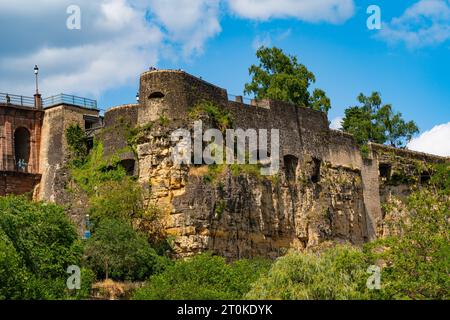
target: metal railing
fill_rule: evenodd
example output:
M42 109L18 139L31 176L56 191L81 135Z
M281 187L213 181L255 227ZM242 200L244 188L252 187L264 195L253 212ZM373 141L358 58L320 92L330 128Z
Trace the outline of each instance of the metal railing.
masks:
M29 97L23 96L4 93L0 93L0 103L9 105L8 104L25 107L31 108L35 107L34 103L34 99L33 97Z
M46 108L62 104L70 105L87 108L90 109L94 109L98 110L97 104L96 100L64 94L61 94L53 96L43 99L43 107Z

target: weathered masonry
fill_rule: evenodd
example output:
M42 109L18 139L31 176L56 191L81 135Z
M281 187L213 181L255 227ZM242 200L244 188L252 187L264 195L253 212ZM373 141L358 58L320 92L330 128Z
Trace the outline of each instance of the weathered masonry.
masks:
M110 108L101 120L97 109L75 104L62 103L40 111L32 111L40 114L40 141L34 157L36 162L27 168L42 177L35 191L36 198L67 204L69 198L65 189L68 173L64 165L67 160L67 148L64 136L65 128L75 122L85 127L89 133L103 143L106 155L118 153L123 164L129 173L135 175L148 194L147 200L159 206L165 212L167 233L174 237L174 252L181 257L208 250L225 256L230 259L257 256L275 257L292 247L299 248L314 247L326 241L348 242L358 245L383 235L384 229L382 204L390 202L393 197L406 197L413 187L425 185L430 177L430 164L448 162L447 158L371 144L368 158L363 158L352 136L329 128L326 114L287 103L274 101L254 101L245 105L241 96L230 101L227 91L181 71L169 70L152 70L141 75L140 84L139 103ZM178 128L192 129L193 121L188 112L201 101L210 101L233 116L235 127L243 129L280 129L280 173L275 177L262 177L245 168L235 170L225 166L211 173L211 167L199 165L175 165L170 157L174 146L169 133ZM133 148L135 152L122 152L128 143L127 132L130 127L145 128ZM12 143L2 143L2 159L10 159L10 166L17 162ZM214 122L204 118L204 130L214 126ZM3 135L13 139L12 129L2 129ZM1 172L11 170L17 174L19 170L9 168ZM0 122L0 128L6 128L5 122ZM8 192L22 193L20 190L9 190ZM103 125L101 130L94 129Z
M0 195L13 194L26 194L48 200L54 200L54 191L53 182L57 177L57 169L62 168L67 156L65 151L66 147L64 135L64 129L72 123L77 122L83 127L89 128L93 123L98 124L102 122L95 101L63 94L43 99L38 95L33 98L29 97L6 94L0 94Z

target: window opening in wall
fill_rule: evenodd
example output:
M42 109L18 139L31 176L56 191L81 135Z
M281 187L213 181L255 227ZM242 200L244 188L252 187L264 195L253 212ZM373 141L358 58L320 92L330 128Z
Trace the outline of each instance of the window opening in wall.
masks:
M386 181L390 179L391 175L391 165L389 164L381 163L379 166L379 174L382 180Z
M15 130L14 135L14 143L15 157L16 167L18 171L26 172L28 167L30 155L30 133L28 129L22 127Z
M154 92L149 95L149 99L160 99L165 97L165 95L161 92Z
M311 180L313 183L317 183L320 182L321 168L321 160L316 158L313 158L313 166L312 171Z

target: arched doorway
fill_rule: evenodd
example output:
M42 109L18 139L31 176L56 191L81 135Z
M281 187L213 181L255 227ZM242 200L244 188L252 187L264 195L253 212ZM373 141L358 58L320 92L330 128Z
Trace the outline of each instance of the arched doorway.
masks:
M27 172L30 156L30 134L29 130L23 127L19 127L21 128L16 129L14 133L14 139L15 161L16 168L18 171Z

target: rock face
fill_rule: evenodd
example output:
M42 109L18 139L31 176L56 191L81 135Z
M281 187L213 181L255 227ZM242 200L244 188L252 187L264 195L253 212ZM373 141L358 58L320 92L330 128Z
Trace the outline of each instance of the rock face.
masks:
M383 235L383 220L382 203L389 201L392 195L407 195L413 186L425 182L427 175L425 168L431 163L448 161L448 159L371 144L369 159L363 159L352 136L329 129L327 117L323 113L281 102L265 101L258 106L228 101L226 91L180 71L152 71L141 75L140 104L116 108L105 114L105 123L115 123L119 113L127 119L127 125L144 128L136 142L135 171L142 185L149 190L149 200L163 209L166 215L167 234L173 236L176 256L182 257L205 251L212 251L231 259L259 256L277 257L291 247L298 248L314 247L325 241L348 242L357 245ZM231 114L236 128L246 129L280 129L280 172L275 176L267 177L259 175L256 170L246 170L227 165L212 167L205 165L176 165L172 160L175 144L169 135L175 130L184 127L192 132L193 122L188 112L200 101L211 101L222 110ZM124 143L114 129L111 134L101 136L107 150L118 150ZM204 130L215 126L210 119L204 119Z

